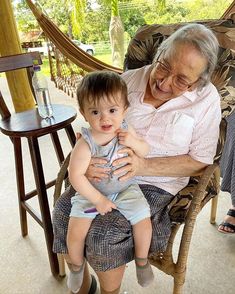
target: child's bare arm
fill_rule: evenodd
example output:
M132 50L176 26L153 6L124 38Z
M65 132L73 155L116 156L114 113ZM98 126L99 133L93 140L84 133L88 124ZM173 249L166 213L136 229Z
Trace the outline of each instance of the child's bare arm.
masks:
M87 199L92 203L93 203L99 213L103 214L108 212L115 208L116 208L115 204L106 197L96 189L93 186L89 181L85 175L87 169L89 165L91 158L91 153L88 145L82 137L76 144L72 152L68 169L69 173L69 179L72 185L77 192L81 195Z
M148 143L137 135L134 129L130 126L128 126L128 130L119 129L118 131L118 135L119 143L131 148L137 155L141 157L145 157L148 153L150 148Z

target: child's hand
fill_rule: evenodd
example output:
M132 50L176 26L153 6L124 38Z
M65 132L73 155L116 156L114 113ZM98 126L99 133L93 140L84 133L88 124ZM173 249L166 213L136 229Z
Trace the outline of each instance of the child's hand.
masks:
M95 206L97 211L102 215L106 215L105 214L112 211L112 209L116 209L116 205L114 203L104 196L105 197L103 197L99 200Z
M117 132L118 139L120 144L124 145L125 146L133 148L133 146L135 146L136 139L131 133L126 130L120 129L118 129Z

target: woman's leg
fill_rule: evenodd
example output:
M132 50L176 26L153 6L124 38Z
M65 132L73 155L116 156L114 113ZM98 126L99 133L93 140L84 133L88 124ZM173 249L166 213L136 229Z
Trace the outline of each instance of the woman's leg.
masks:
M86 257L89 262L96 272L108 271L112 268L118 268L134 259L134 244L132 234L132 229L130 223L117 210L113 210L112 213L101 216L99 215L94 219L86 239ZM141 185L141 188L145 195L151 208L153 220L153 235L151 247L152 251L161 251L165 249L170 233L171 225L168 213L167 205L168 205L173 196L166 192L153 186L147 185ZM53 217L54 242L53 247L54 252L63 254L67 253L67 246L66 241L67 229L71 207L71 203L70 198L76 193L70 186L58 200L54 208ZM105 277L101 273L101 278L104 291L111 290L117 290L121 283L121 279L110 288L106 288ZM83 291L83 285L88 282L89 287L91 279L85 272L82 288L80 289L79 294L85 294L89 293L89 288ZM159 235L159 231L162 233Z
M218 230L219 232L226 233L235 233L235 206L232 205L227 214L224 218L223 222L219 225Z
M102 272L96 272L97 275L99 279L101 291L101 294L118 294L120 289L126 265L124 265L119 267L108 271Z
M115 290L110 292L111 291L105 291L105 290L101 288L100 291L101 294L119 294L120 288L119 286L119 288Z

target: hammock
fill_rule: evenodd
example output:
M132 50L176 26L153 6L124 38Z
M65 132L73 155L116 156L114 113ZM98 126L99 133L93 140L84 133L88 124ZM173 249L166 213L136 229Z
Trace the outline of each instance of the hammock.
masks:
M76 89L81 79L87 72L99 70L110 70L118 73L122 73L122 69L114 67L103 62L86 53L78 47L39 9L33 4L31 0L25 0L32 11L45 34L51 42L55 45L53 59L49 50L49 55L51 78L55 83L56 87L62 90L72 97L75 96ZM154 43L155 33L153 35L150 40L145 40L148 33L148 28L152 30L156 28L156 37L159 33L163 36L168 36L178 27L184 23L172 25L153 25L144 27L144 33L139 30L134 38L130 42L126 56L125 61L128 61L128 59L135 60L149 59L149 52L145 52L150 44L150 47L153 41ZM205 20L200 22L210 27L216 35L219 41L221 47L235 50L235 29L229 20L225 25L220 25L225 21L221 19L222 20ZM223 17L227 18L229 17L234 18L235 14L231 14L235 9L235 0L233 2L224 14ZM137 42L135 39L137 36Z
M99 60L88 54L74 44L56 25L33 4L31 0L26 0L27 3L37 20L40 26L50 41L59 49L61 53L65 56L72 62L83 69L88 72L92 71L103 70L110 70L120 74L122 73L122 69L114 67L103 62Z

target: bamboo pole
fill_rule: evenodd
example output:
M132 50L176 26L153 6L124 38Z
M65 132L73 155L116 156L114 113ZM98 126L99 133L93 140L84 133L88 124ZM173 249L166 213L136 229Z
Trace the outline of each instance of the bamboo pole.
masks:
M0 52L1 56L12 55L22 53L19 37L16 24L14 17L12 5L10 0L0 0ZM19 70L6 73L7 80L13 103L16 112L20 112L26 110L34 108L35 104L28 80L26 70Z

